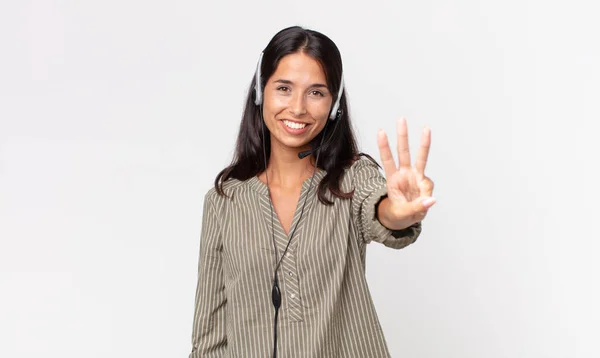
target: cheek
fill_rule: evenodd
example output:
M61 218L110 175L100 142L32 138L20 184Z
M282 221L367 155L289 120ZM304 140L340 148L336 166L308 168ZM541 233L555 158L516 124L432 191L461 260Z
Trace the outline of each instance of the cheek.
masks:
M324 121L328 119L329 115L330 108L330 104L321 102L320 103L316 103L312 106L311 107L310 111L314 118L319 120L323 120Z
M282 111L286 108L288 107L288 105L287 101L283 98L282 98L273 97L268 100L265 101L263 107L263 111L271 116L272 116Z

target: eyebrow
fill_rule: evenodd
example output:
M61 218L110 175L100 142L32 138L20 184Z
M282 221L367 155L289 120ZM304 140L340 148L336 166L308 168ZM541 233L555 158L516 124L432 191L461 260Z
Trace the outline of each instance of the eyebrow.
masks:
M280 83L284 84L293 85L293 82L289 80L283 79L279 79L274 81L276 83ZM328 88L327 85L320 83L315 83L308 87L315 88Z

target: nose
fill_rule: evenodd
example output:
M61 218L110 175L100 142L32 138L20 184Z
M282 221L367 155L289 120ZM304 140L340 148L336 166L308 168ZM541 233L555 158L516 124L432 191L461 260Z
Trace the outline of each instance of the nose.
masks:
M305 96L301 93L295 93L292 97L289 106L289 110L294 116L298 117L303 115L307 113L305 101Z

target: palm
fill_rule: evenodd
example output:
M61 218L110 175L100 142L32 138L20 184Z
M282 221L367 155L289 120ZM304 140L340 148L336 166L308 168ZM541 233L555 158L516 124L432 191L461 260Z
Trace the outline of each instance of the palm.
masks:
M400 203L404 203L412 201L420 196L420 190L417 178L413 168L400 168L400 169L391 174L387 179L388 197L393 201Z
M382 162L386 176L388 195L390 202L390 210L396 221L408 224L422 220L428 209L433 204L434 200L431 196L433 189L433 182L424 174L431 142L431 134L429 129L425 128L422 135L419 150L417 154L414 167L412 166L409 149L406 120L402 119L397 122L397 134L398 166L393 157L386 134L381 130L378 136L378 144Z

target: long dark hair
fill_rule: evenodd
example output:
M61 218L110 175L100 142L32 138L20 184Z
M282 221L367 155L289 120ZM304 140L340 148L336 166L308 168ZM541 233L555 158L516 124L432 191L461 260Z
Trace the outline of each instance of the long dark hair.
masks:
M275 35L264 50L261 71L261 88L264 88L267 81L276 69L279 62L285 55L302 52L310 56L319 62L324 70L328 87L331 93L338 93L343 70L340 52L334 42L326 36L318 32L294 26L282 30ZM255 81L253 77L248 93L237 140L235 153L231 164L220 172L215 179L215 188L220 195L226 196L222 186L224 182L232 178L244 181L265 171L265 160L263 152L263 129L265 134L264 140L267 164L270 156L270 134L261 117L260 108L254 103L255 91ZM318 187L318 198L323 204L330 205L334 203L325 196L327 188L335 196L341 198L352 198L353 192L346 193L341 191L340 184L344 170L361 156L365 156L374 162L373 158L363 153L359 153L351 124L346 97L345 89L340 101L341 115L336 119L339 123L329 123L319 157L318 167L326 172ZM311 141L312 148L319 145L324 130Z

